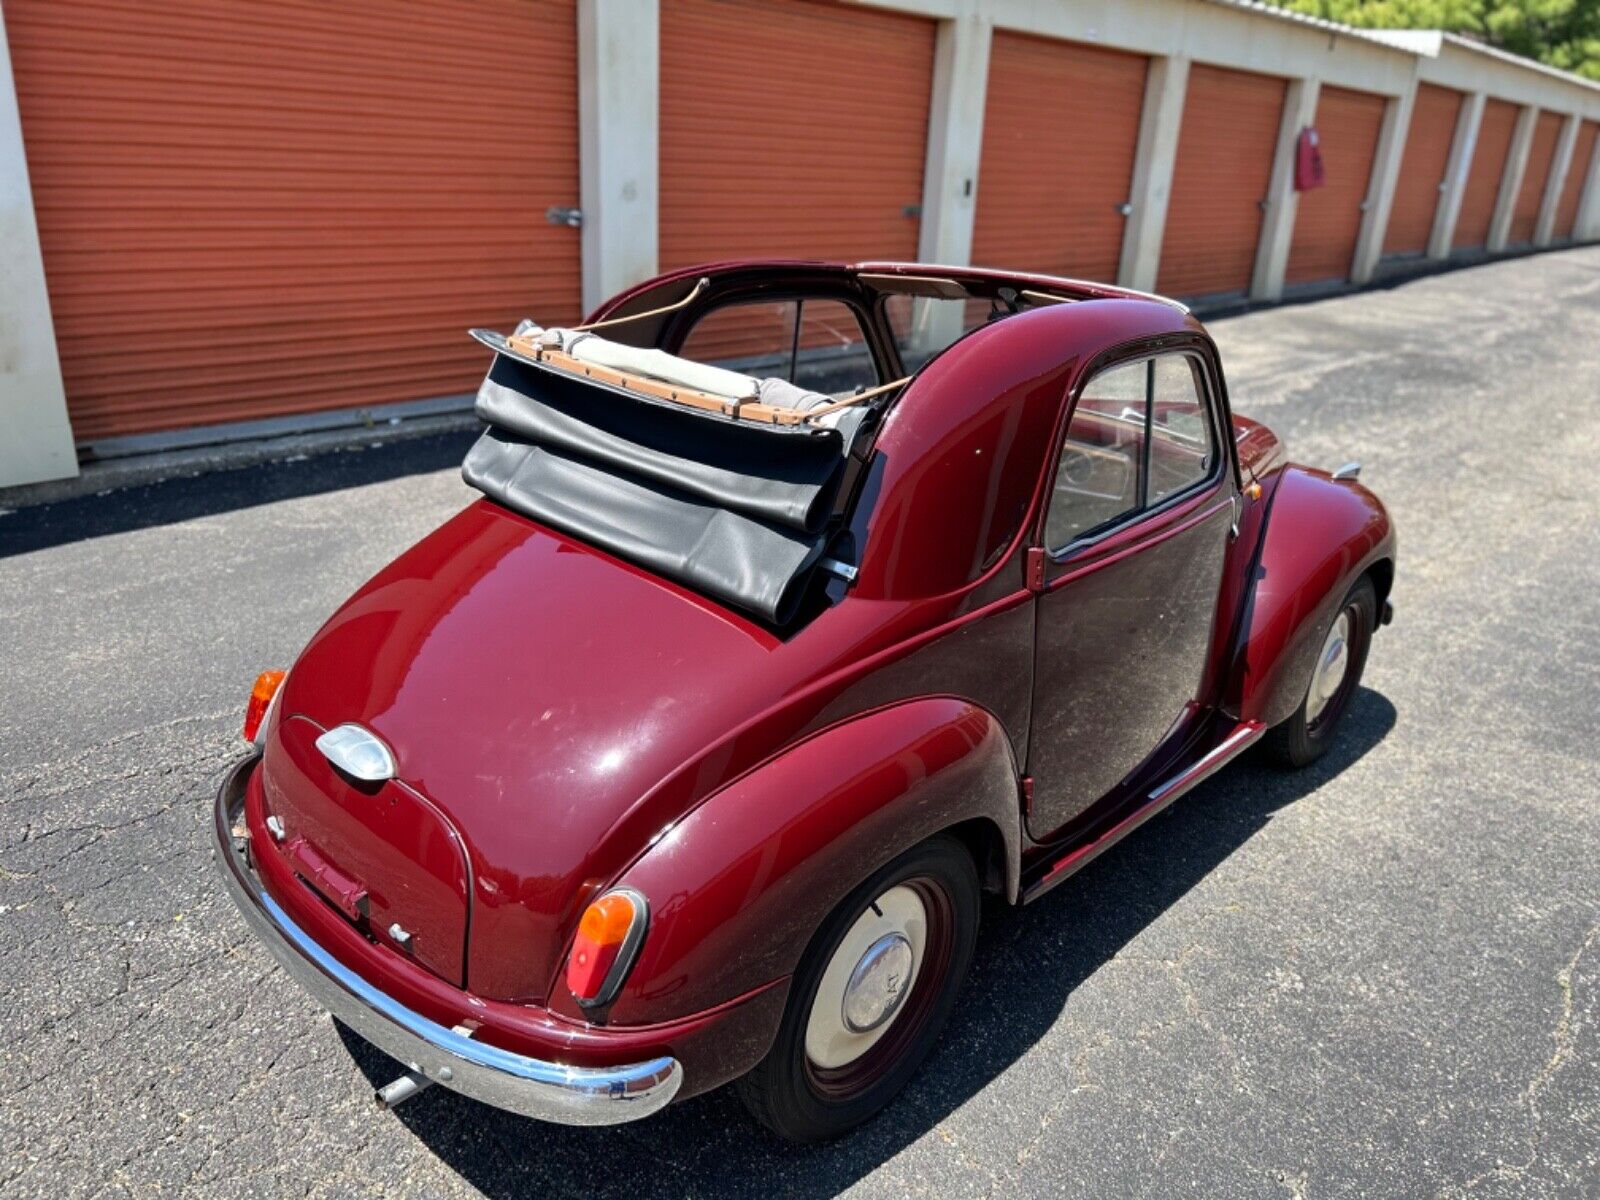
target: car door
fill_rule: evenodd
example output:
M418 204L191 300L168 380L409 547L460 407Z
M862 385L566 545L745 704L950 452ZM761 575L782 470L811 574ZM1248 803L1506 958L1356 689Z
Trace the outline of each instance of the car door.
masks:
M1237 496L1235 473L1222 430L1215 366L1208 348L1197 342L1153 353L1136 350L1096 370L1078 392L1056 457L1041 535L1043 578L1038 578L1033 717L1027 756L1034 794L1028 817L1030 836L1045 840L1119 787L1199 708Z

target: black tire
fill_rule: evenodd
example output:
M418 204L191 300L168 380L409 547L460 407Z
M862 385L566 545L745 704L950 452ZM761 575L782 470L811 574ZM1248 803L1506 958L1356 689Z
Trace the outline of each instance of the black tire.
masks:
M794 976L787 1005L773 1046L762 1062L734 1085L753 1117L783 1138L802 1144L835 1138L877 1114L906 1086L933 1046L950 1015L971 962L980 908L980 883L972 858L962 843L945 835L926 841L883 867L850 894L830 915L813 938ZM912 888L925 905L928 933L924 957L912 986L878 1042L857 1061L832 1072L817 1069L806 1052L806 1030L822 977L841 942L874 902L898 885Z
M1269 730L1263 741L1267 754L1281 765L1292 768L1305 767L1322 756L1334 741L1339 726L1359 685L1377 619L1377 596L1370 577L1364 576L1352 586L1334 617L1336 622L1340 614L1349 614L1348 664L1337 690L1314 719L1308 715L1312 700L1310 684L1296 711L1286 720Z

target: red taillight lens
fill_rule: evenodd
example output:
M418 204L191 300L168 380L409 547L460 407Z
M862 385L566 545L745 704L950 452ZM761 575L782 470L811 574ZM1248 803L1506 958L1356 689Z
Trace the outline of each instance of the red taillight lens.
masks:
M566 983L574 996L583 1006L598 1006L614 999L642 943L648 920L647 906L643 896L630 890L618 890L607 893L591 903L582 916L567 966Z
M249 698L242 733L245 741L254 743L274 698L286 675L285 670L270 670L261 673L256 680Z

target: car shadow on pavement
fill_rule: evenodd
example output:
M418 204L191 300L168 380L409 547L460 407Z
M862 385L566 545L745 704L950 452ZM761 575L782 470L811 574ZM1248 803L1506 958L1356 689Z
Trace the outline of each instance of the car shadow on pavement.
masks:
M476 434L475 430L418 437L361 449L327 450L295 457L189 475L10 510L0 507L0 558L114 534L156 526L458 466Z
M1271 820L1275 813L1321 787L1377 746L1396 724L1396 710L1381 694L1363 687L1355 695L1336 745L1318 762L1299 772L1284 771L1253 754L1230 766L1044 898L1022 909L995 903L986 910L969 982L955 1016L932 1056L904 1093L881 1116L837 1142L815 1147L790 1147L753 1122L728 1087L689 1100L637 1124L591 1129L548 1125L510 1115L436 1087L376 1120L398 1120L465 1180L497 1200L544 1192L580 1191L586 1196L832 1196L882 1164L996 1080L1052 1028L1074 990ZM341 1026L340 1034L364 1075L377 1087L400 1073L394 1062Z

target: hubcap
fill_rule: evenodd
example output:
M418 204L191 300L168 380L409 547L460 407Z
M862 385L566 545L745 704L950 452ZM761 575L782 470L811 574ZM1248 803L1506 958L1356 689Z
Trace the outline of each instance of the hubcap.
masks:
M894 1024L915 982L924 957L929 918L920 895L909 886L897 885L881 895L861 914L842 939L823 973L807 1024L805 1040L806 1056L814 1066L828 1071L844 1067L867 1053Z
M1306 716L1308 726L1317 721L1339 690L1345 679L1349 664L1349 639L1351 627L1350 610L1346 609L1340 613L1329 632L1319 654L1308 693Z
M870 947L852 972L844 993L842 1015L845 1026L854 1033L866 1033L890 1019L905 997L916 955L909 940L903 933L893 932L881 938Z

